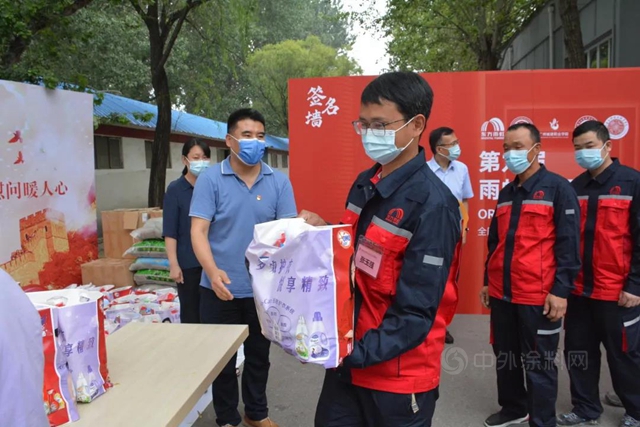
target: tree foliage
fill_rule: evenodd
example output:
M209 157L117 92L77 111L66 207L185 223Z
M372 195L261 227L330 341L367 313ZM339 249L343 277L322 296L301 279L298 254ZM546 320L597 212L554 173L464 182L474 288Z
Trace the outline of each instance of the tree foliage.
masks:
M52 34L45 34L46 30L55 25L63 23L73 14L90 4L94 0L0 0L0 77L8 72L11 67L19 61L36 35L50 36Z
M188 41L186 61L191 65L181 80L182 96L179 101L189 112L224 121L232 111L242 106L250 105L256 94L251 81L254 76L247 73L247 60L250 55L265 46L279 43L288 40L303 40L312 35L319 37L321 42L338 50L348 48L353 40L348 32L349 16L341 11L336 0L227 0L226 13L217 13L208 5L198 10L184 39Z
M345 76L361 72L359 66L344 53L340 53L334 48L323 44L319 38L314 36L310 36L303 40L297 41L289 40L273 45L267 45L251 54L248 59L247 70L252 89L254 106L265 112L269 119L269 132L284 135L288 134L288 79L295 78Z
M390 57L390 65L395 68L434 72L441 71L474 70L495 70L500 68L503 53L513 35L545 4L547 0L425 0L417 1L389 0L388 12L376 21L391 38L388 47Z

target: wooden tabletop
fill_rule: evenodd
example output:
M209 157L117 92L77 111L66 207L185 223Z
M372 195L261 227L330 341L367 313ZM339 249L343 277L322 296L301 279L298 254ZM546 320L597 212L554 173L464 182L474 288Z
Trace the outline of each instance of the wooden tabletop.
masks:
M243 325L215 325L152 323L130 323L107 338L108 369L114 387L89 404L78 404L80 420L67 426L74 427L168 427L179 426L248 335L248 327Z

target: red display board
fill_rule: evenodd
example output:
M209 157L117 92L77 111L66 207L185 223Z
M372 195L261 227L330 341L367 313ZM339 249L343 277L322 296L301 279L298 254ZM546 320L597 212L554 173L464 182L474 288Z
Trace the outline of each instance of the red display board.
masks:
M435 93L433 110L421 142L427 152L427 159L432 157L428 144L428 132L440 126L452 127L461 142L462 154L460 160L468 166L475 196L470 202L469 234L462 252L459 313L474 314L484 312L477 297L482 285L487 246L487 234L499 192L513 177L502 159L502 143L506 128L519 120L535 123L542 135L541 159L550 170L572 179L582 171L574 160L571 133L579 122L595 118L606 123L611 133L613 144L613 155L629 166L640 167L640 151L637 147L640 99L640 69L615 69L611 70L579 70L449 73L423 74ZM319 213L328 221L337 222L342 215L347 194L358 173L372 165L363 150L360 137L354 133L351 122L358 118L361 92L374 76L290 80L289 86L290 146L290 172L298 207Z

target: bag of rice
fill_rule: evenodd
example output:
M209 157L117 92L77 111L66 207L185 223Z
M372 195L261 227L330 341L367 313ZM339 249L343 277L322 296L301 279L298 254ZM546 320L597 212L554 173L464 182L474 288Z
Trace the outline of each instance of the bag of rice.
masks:
M169 260L165 258L138 258L135 262L130 265L130 271L149 270L164 270L169 271L170 267Z
M142 227L135 230L129 234L136 240L163 239L163 218L161 217L149 219Z
M138 285L170 285L175 286L175 282L170 278L170 272L163 270L152 270L148 269L146 270L141 270L137 271L134 275L134 282Z
M126 256L131 255L137 258L167 258L166 249L164 240L158 240L152 239L134 243L123 255L123 257L128 257Z

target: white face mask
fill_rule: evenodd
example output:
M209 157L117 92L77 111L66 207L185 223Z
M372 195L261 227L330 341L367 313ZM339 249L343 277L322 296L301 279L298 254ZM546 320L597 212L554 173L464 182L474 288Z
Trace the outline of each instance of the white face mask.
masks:
M193 161L189 161L189 169L192 174L197 177L206 169L210 166L210 161L208 160L191 160Z
M414 139L413 137L403 148L398 148L395 143L395 134L413 121L415 117L405 123L403 126L396 130L385 130L384 135L380 136L374 135L371 129L367 129L361 136L363 145L366 153L372 160L383 165L385 165L396 159L412 142Z

